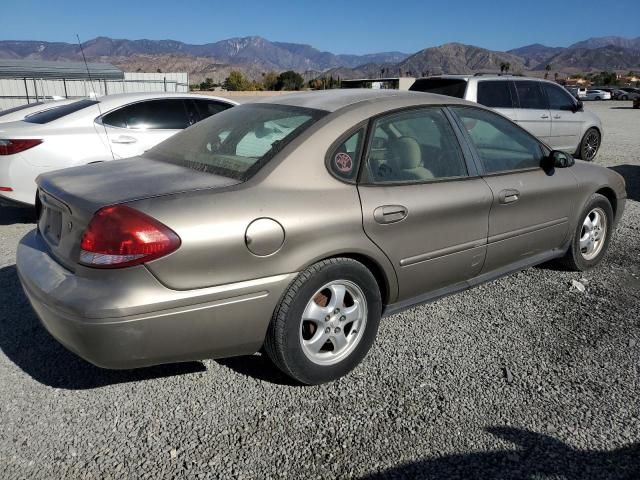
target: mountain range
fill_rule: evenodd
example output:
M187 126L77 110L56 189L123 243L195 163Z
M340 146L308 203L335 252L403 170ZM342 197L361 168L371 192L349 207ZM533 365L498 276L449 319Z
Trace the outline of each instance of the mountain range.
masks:
M232 69L240 69L251 78L257 79L267 71L295 70L310 78L328 74L345 78L407 75L414 76L445 73L469 73L485 71L500 71L500 64L509 63L511 73L544 71L548 65L553 72L572 73L580 71L621 70L640 69L640 38L606 37L591 38L566 47L551 47L539 44L529 45L504 52L494 51L474 46L452 43L424 49L411 55L396 51L359 55L335 54L317 49L309 45L283 42L273 42L258 36L251 36L198 45L172 40L131 40L100 37L82 43L82 49L88 60L109 62L129 71L189 71L192 83L208 77L220 83ZM0 58L58 60L82 60L80 45L60 42L27 41L0 41Z

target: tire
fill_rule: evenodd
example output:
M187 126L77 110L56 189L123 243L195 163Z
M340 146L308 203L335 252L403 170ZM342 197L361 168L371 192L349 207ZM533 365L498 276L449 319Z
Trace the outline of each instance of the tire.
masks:
M625 101L628 100L628 96L624 95L626 96L622 96L621 99L621 100Z
M602 100L601 97L597 96L596 95L595 100L598 101Z
M576 157L586 161L593 161L597 155L601 142L601 133L595 128L590 128L584 135L576 153Z
M597 265L605 255L609 245L611 236L613 232L613 211L610 203L608 199L602 195L598 194L593 194L583 209L578 221L569 249L564 257L559 262L567 269L575 271L585 271ZM593 214L594 212L603 217L600 221L599 228L600 244L596 239L592 244L590 240L598 237L595 229L590 231L587 225L587 216L591 220L592 225L595 225ZM593 245L595 249L591 251L588 249ZM589 236L589 241L584 240ZM590 236L592 231L594 236Z
M382 310L380 289L372 273L361 263L349 258L334 258L321 261L309 267L298 275L286 291L274 313L266 335L264 349L274 364L287 375L300 383L309 385L325 383L346 375L361 362L373 344L376 337Z

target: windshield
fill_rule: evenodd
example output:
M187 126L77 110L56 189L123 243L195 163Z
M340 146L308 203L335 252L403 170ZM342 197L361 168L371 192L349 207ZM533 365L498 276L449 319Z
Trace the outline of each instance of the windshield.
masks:
M224 176L244 181L253 175L279 151L296 137L328 112L305 108L268 104L250 104L230 109L213 116L179 133L143 154L154 159L184 166L200 171Z
M411 91L418 91L444 95L460 98L464 98L467 84L467 81L463 79L439 78L429 78L425 79L417 79L409 89Z
M30 115L24 119L25 122L41 124L45 124L63 117L98 103L96 100L83 99L73 103L52 108Z

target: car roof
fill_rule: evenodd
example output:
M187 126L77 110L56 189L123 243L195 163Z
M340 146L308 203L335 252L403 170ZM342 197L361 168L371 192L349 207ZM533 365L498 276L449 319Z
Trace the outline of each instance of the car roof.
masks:
M473 79L480 80L506 80L504 79L519 81L525 80L543 82L557 84L556 82L541 78L507 74L481 74L477 75L471 74L445 74L441 75L434 75L426 77L420 77L415 81L436 78L454 79L469 80Z
M336 89L332 90L322 90L270 97L253 102L261 104L275 104L308 108L333 112L353 105L378 101L384 101L388 104L393 104L395 100L399 105L403 105L410 101L420 104L464 104L477 105L471 102L452 97L421 92L375 89Z

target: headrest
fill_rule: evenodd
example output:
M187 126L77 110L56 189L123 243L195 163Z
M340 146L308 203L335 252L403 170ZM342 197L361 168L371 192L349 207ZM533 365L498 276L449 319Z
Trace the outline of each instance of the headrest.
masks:
M408 137L401 137L393 142L391 146L393 154L399 168L403 170L407 170L414 169L421 165L422 159L421 150L419 144L414 138Z

